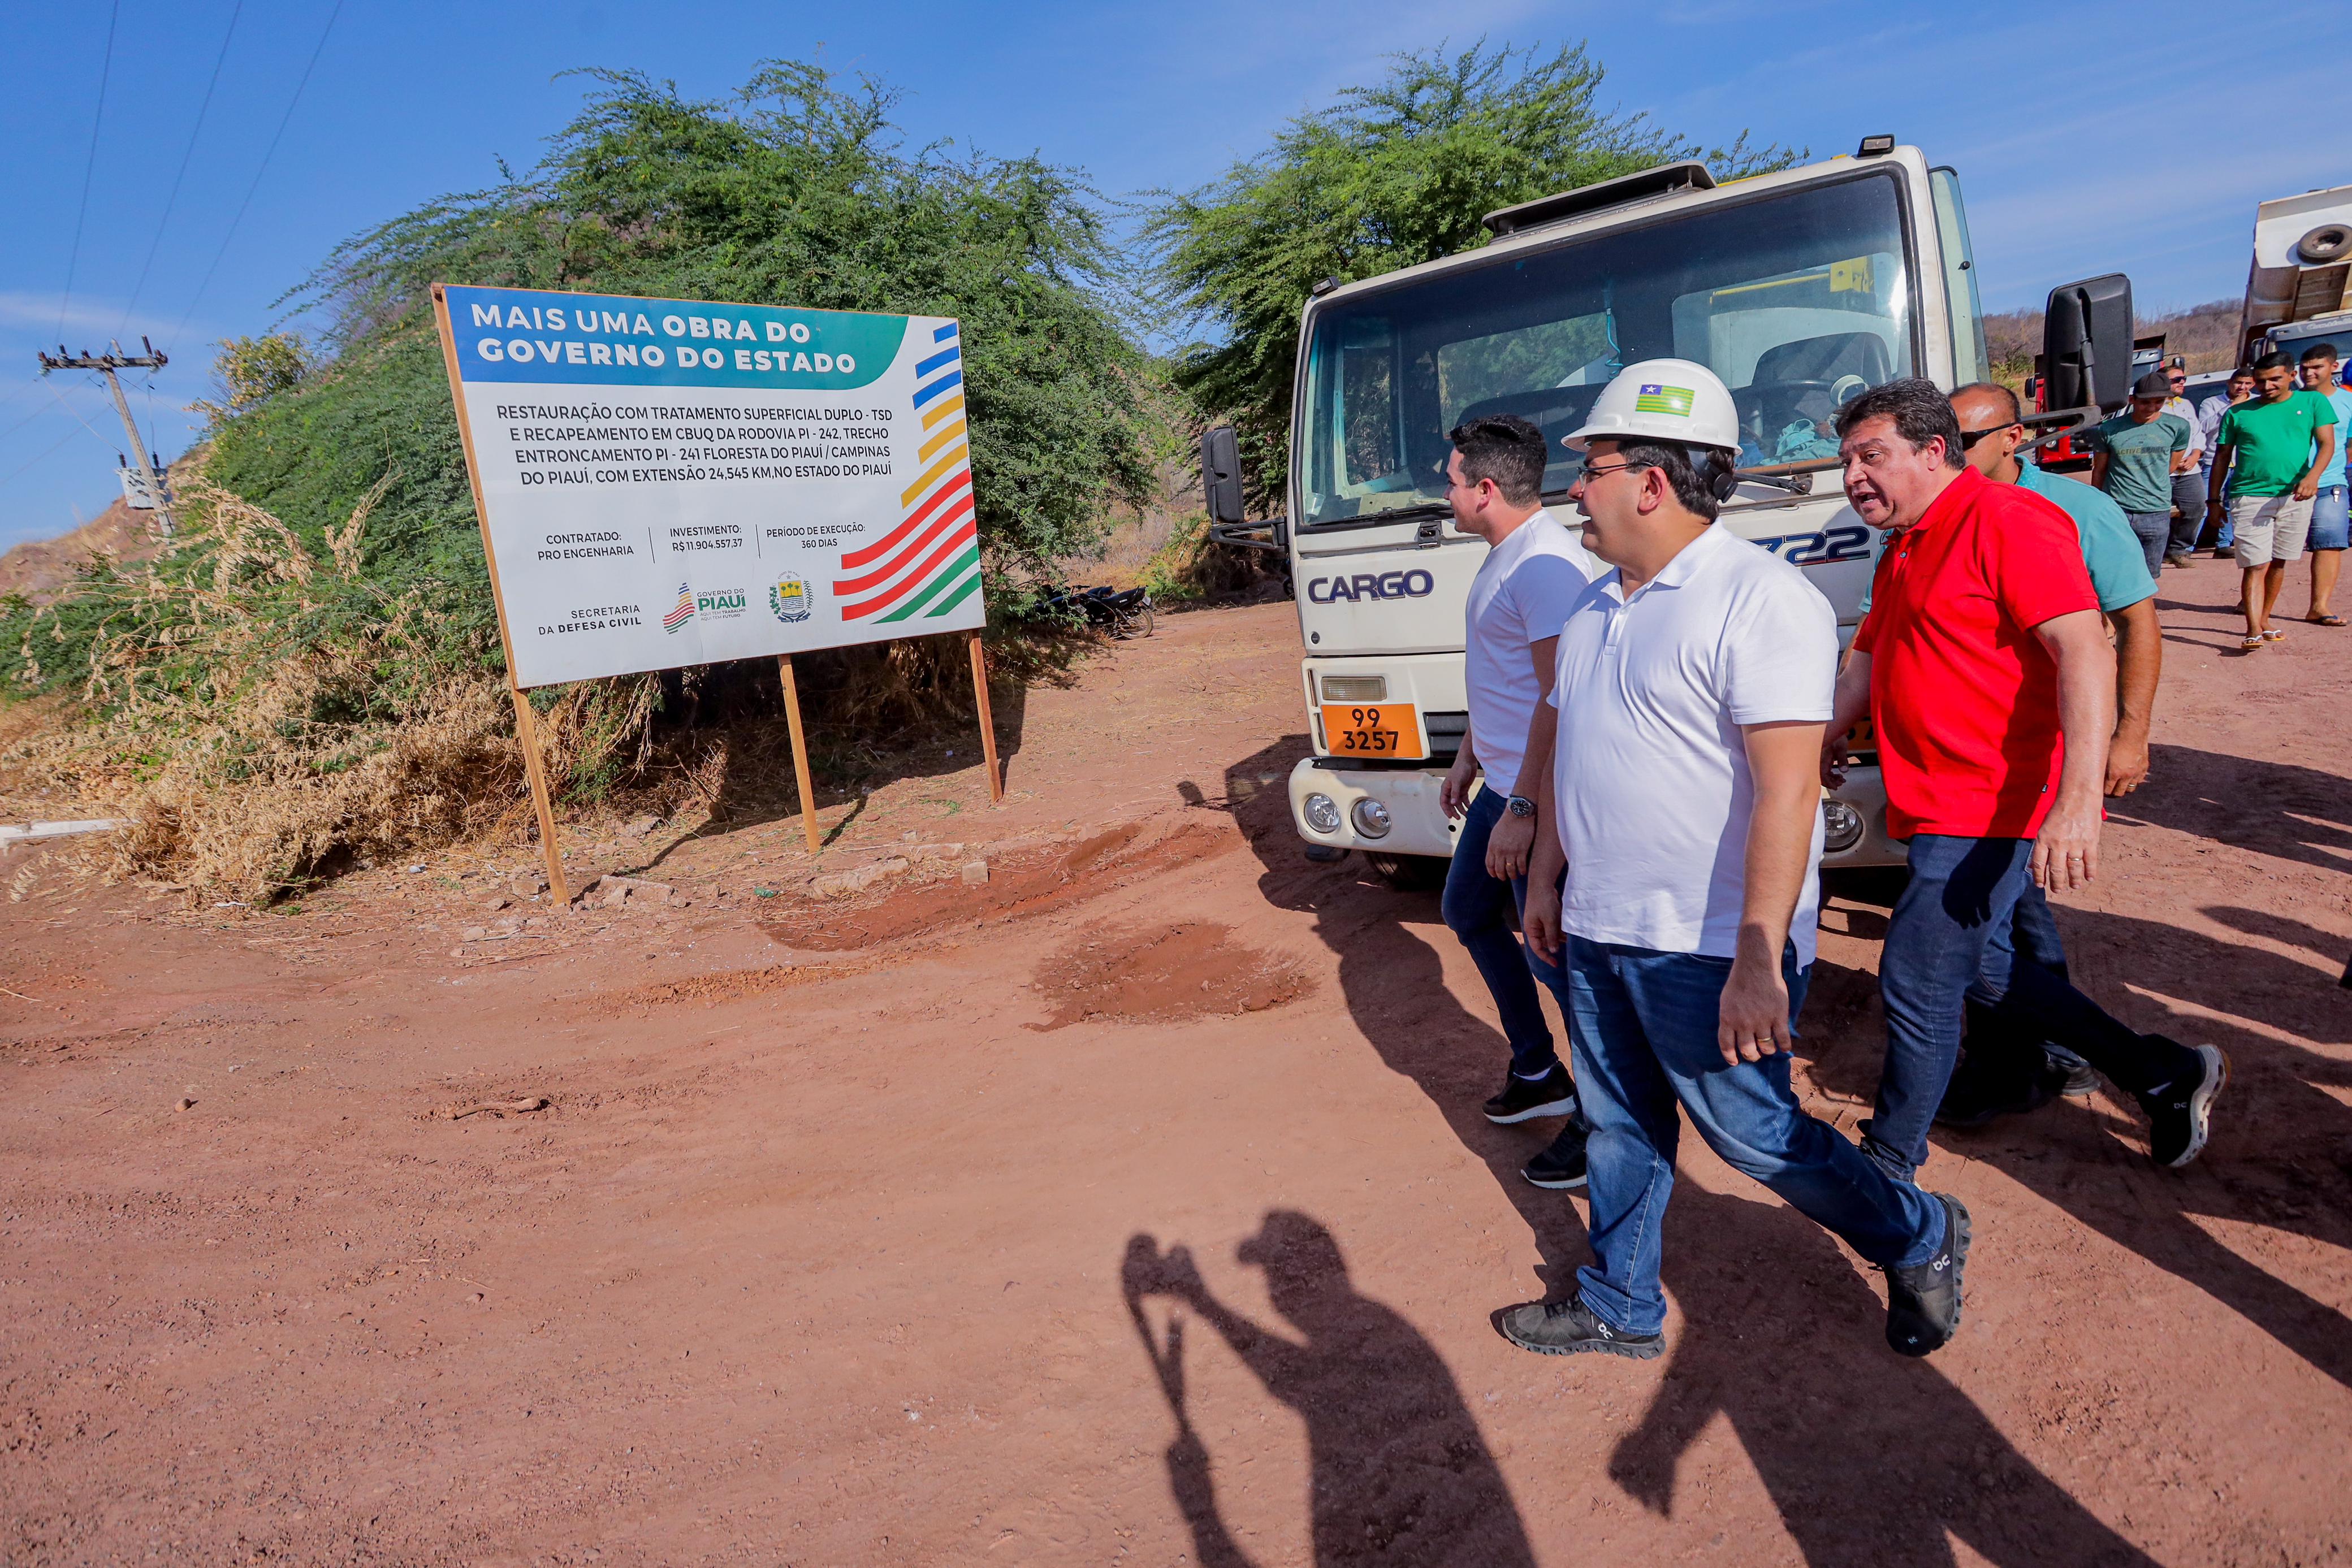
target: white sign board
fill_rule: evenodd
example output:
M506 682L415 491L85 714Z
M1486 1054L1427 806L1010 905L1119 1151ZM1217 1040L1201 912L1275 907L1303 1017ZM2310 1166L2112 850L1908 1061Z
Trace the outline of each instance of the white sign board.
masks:
M959 329L955 320L446 285L436 289L444 344L515 678L521 687L982 627L985 617L968 452Z

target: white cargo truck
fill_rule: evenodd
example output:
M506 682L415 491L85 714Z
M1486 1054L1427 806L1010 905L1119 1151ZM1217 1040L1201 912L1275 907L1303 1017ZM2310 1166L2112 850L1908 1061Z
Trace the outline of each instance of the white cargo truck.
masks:
M1440 785L1467 724L1463 644L1465 595L1486 547L1453 527L1442 476L1451 427L1485 413L1526 416L1554 439L1545 496L1569 523L1579 455L1559 444L1624 363L1671 356L1706 363L1732 389L1743 428L1742 483L1721 514L1727 525L1802 569L1835 608L1849 639L1874 569L1879 539L1844 503L1835 460L1837 409L1863 390L1898 377L1925 376L1948 388L1989 373L1975 278L1958 176L1890 138L1870 138L1859 154L1718 186L1702 163L1672 164L1488 214L1488 246L1379 277L1318 287L1300 322L1286 518L1244 522L1231 431L1204 437L1204 480L1219 538L1285 551L1305 644L1299 685L1313 749L1288 779L1294 823L1309 846L1361 850L1391 881L1427 883L1442 867L1459 828L1439 807ZM2120 404L2129 357L2128 284L2113 277L2053 293L2052 360ZM1825 798L1827 866L1898 864L1902 847L1887 838L1877 760L1865 737L1844 785ZM2085 379L2095 316L2113 362Z
M2343 359L2352 355L2352 184L2266 201L2258 205L2249 281L2241 316L2242 365L2270 351L2284 351L2296 358L2312 342L2332 342Z

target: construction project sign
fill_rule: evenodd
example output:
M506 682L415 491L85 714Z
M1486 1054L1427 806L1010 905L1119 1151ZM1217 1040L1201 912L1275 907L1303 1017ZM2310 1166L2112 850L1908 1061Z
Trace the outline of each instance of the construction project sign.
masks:
M521 687L981 627L985 618L971 486L959 325L951 319L457 286L433 291L515 684Z

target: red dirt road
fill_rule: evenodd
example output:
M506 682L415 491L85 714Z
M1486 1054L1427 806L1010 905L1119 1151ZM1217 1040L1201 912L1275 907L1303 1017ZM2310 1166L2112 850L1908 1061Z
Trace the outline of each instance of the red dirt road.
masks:
M1955 1343L1924 1364L1885 1351L1876 1276L1689 1140L1668 1228L1669 1354L1654 1363L1525 1355L1489 1326L1496 1307L1565 1289L1584 1253L1580 1201L1516 1177L1549 1128L1493 1129L1476 1113L1505 1060L1489 1004L1434 903L1301 858L1276 787L1299 749L1294 622L1284 605L1181 616L1007 714L1012 799L992 811L970 752L825 815L828 871L901 855L914 867L847 904L813 902L793 821L581 846L581 871L654 867L687 907L485 911L524 857L457 853L360 873L293 915L182 911L169 897L78 883L56 851L0 861L0 1562L9 1563L1504 1564L2325 1563L2352 1556L2352 1000L2334 981L2352 946L2352 635L2295 625L2284 645L2241 658L2223 610L2235 573L2204 562L2164 578L2168 667L2153 781L2116 813L2107 876L2060 912L2080 980L2136 1026L2224 1045L2237 1066L2208 1155L2186 1174L2149 1166L2135 1118L2109 1096L1940 1141L1927 1174L1976 1215L1968 1318ZM1875 1076L1877 905L1838 898L1805 1019L1815 1106L1850 1126ZM447 1113L543 1094L540 1112ZM968 889L953 867L985 855L991 882Z

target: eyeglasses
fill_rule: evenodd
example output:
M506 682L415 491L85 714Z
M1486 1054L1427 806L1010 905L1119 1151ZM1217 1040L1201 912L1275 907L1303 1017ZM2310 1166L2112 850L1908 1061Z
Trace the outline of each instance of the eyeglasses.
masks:
M1963 451L1970 450L1980 441L2019 426L2011 423L1974 431L1963 431L1960 434L1960 446Z
M1628 461L1607 466L1587 465L1579 477L1588 481L1591 477L1633 469L1651 467L1655 465Z

